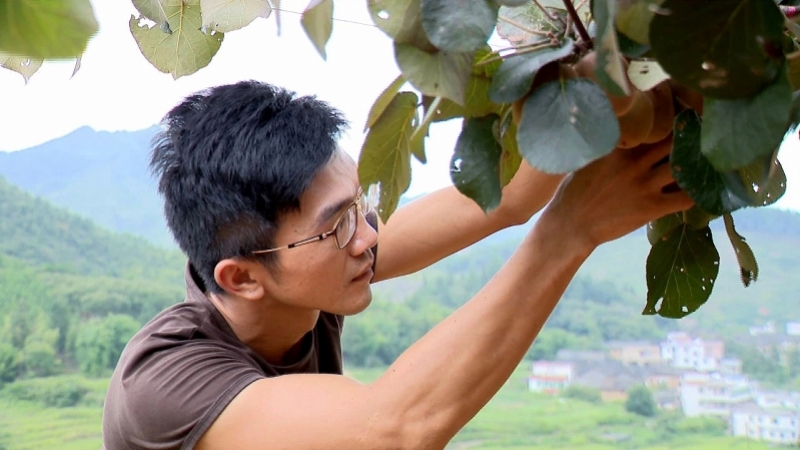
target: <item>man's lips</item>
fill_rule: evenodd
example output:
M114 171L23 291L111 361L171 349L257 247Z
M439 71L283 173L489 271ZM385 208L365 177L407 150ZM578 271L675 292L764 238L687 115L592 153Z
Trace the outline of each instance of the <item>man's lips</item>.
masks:
M365 266L365 268L361 270L355 278L353 278L353 281L362 281L362 279L368 277L371 279L373 274L372 268L373 264L373 260L370 260L369 264Z

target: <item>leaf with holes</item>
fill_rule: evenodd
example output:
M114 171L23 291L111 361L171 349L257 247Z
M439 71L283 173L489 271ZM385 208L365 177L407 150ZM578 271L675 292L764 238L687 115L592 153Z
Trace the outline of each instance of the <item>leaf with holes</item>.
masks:
M21 56L24 55L34 60L75 58L84 52L88 42L98 31L98 24L89 0L32 1L6 0L0 2L0 52Z
M257 18L268 18L272 12L272 8L268 0L201 0L202 26L206 29L224 33L240 29L252 23Z
M777 151L743 168L723 174L729 189L747 204L754 207L767 206L773 204L785 194L787 180L786 175L780 163L777 159Z
M669 79L669 76L657 62L652 60L634 60L629 63L627 74L630 81L636 88L642 91L646 91L651 89L663 81Z
M408 44L427 51L435 51L436 49L430 42L423 28L421 10L421 0L368 0L368 8L375 25L390 37L398 44Z
M550 47L538 51L511 57L504 59L492 78L488 95L491 100L498 103L511 103L523 97L530 89L536 73L544 66L549 63L563 58L571 54L574 49L574 40L566 39L557 47Z
M616 96L625 96L630 95L630 88L617 41L617 32L614 24L616 0L593 0L593 16L598 25L595 43L597 62L595 69L595 75L599 84L609 93Z
M27 84L32 76L37 72L43 63L43 61L39 59L34 59L23 56L17 56L1 53L0 54L0 67L13 71L19 74L23 77L25 84Z
M519 149L525 160L533 167L547 173L566 173L577 170L591 162L610 153L615 147L620 137L619 124L608 99L602 89L595 83L587 79L578 78L555 81L543 84L525 101L517 133Z
M223 33L213 32L205 33L201 32L201 13L199 0L184 0L175 5L169 4L165 5L170 33L163 32L160 26L149 27L145 25L139 25L140 20L132 15L129 24L131 32L145 58L157 69L162 72L171 74L174 79L191 74L208 65L218 50L224 37Z
M640 44L649 45L649 32L650 24L655 13L654 11L659 7L663 0L618 0L617 3L615 23L618 30L627 37Z
M473 0L464 2L445 0L421 0L422 25L431 43L441 50L453 52L471 52L483 47L493 32L497 22L499 5L492 0Z
M711 231L708 227L698 230L684 223L665 235L652 246L646 262L647 292L647 303L643 311L645 315L658 315L668 318L681 318L695 311L708 300L719 272L719 254L714 244Z
M738 234L735 229L733 217L729 214L725 214L723 218L727 234L734 249L740 270L741 281L746 288L753 282L757 281L758 277L759 269L754 253L747 243L745 238Z
M395 42L395 57L405 79L425 95L435 97L439 96L451 100L460 105L464 106L466 88L470 78L472 69L473 54L465 53L455 53L440 51L429 53L409 44L402 44Z
M497 35L516 47L528 45L534 42L543 40L539 33L548 28L544 14L538 8L534 2L527 2L517 7L501 6L498 12L498 21L496 27L496 31Z
M682 212L675 212L657 219L648 223L646 229L648 240L651 245L655 245L661 238L684 223Z
M745 166L760 158L771 154L781 143L789 121L792 99L792 92L787 79L787 73L784 67L771 85L753 97L733 100L724 100L705 97L703 108L703 124L701 137L703 153L717 170L722 172L734 170Z
M717 215L734 211L747 205L744 201L731 193L722 175L716 171L706 158L701 151L701 125L700 118L694 110L688 109L677 115L674 122L673 137L673 147L670 157L670 164L673 176L678 185L686 192L699 207L708 212Z
M312 0L302 14L301 23L307 35L324 60L326 58L326 52L325 47L331 35L333 26L333 0Z
M371 127L378 119L392 100L394 99L400 89L405 83L405 79L400 75L388 86L382 92L373 104L369 112L367 121L364 128L364 132Z
M487 116L474 118L466 120L455 146L455 151L451 159L450 170L451 178L456 188L463 194L473 200L487 213L495 209L500 203L502 192L499 164L502 153L502 148L500 144L495 138L492 127L499 117L495 113Z
M723 99L743 99L753 96L774 80L778 75L784 60L782 52L784 16L774 1L756 0L665 0L661 7L671 14L656 14L652 19L649 36L652 49L663 68L676 81L701 93L707 97Z
M359 156L358 172L361 185L379 184L380 190L380 203L378 209L381 218L385 223L396 209L401 195L408 189L411 178L411 138L417 118L417 95L412 92L402 92L393 98L379 118L370 129L366 137Z
M156 23L160 26L168 20L167 14L164 6L170 2L173 6L177 4L177 0L132 0L133 5L142 16Z

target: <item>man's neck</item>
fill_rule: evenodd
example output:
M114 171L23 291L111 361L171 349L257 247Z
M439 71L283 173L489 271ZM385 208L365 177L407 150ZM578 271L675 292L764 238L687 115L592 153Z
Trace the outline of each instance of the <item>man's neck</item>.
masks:
M210 300L217 308L238 338L246 345L251 348L269 363L276 365L290 365L302 358L306 334L314 328L319 317L319 311L313 310L283 307L274 305L270 306L250 304L234 300L221 298L211 293Z

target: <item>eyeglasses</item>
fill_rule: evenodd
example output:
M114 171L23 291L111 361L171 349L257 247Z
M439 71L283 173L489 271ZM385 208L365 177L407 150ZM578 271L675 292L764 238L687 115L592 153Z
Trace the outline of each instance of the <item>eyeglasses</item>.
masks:
M339 250L344 249L352 239L357 229L358 219L357 215L360 211L368 221L376 212L377 201L379 197L378 185L370 185L365 194L360 186L357 196L354 200L337 220L331 230L284 246L268 249L252 251L251 254L265 254L285 249L289 249L324 240L332 235Z

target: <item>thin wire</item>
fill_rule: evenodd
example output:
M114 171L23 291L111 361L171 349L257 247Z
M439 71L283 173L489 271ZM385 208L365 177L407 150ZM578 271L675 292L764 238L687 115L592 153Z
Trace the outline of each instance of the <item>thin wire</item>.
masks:
M335 18L335 17L331 20L342 22L359 25L372 27L377 28L375 24L361 22L345 19ZM303 14L302 12L273 8L274 9L281 12L291 13L299 15Z

